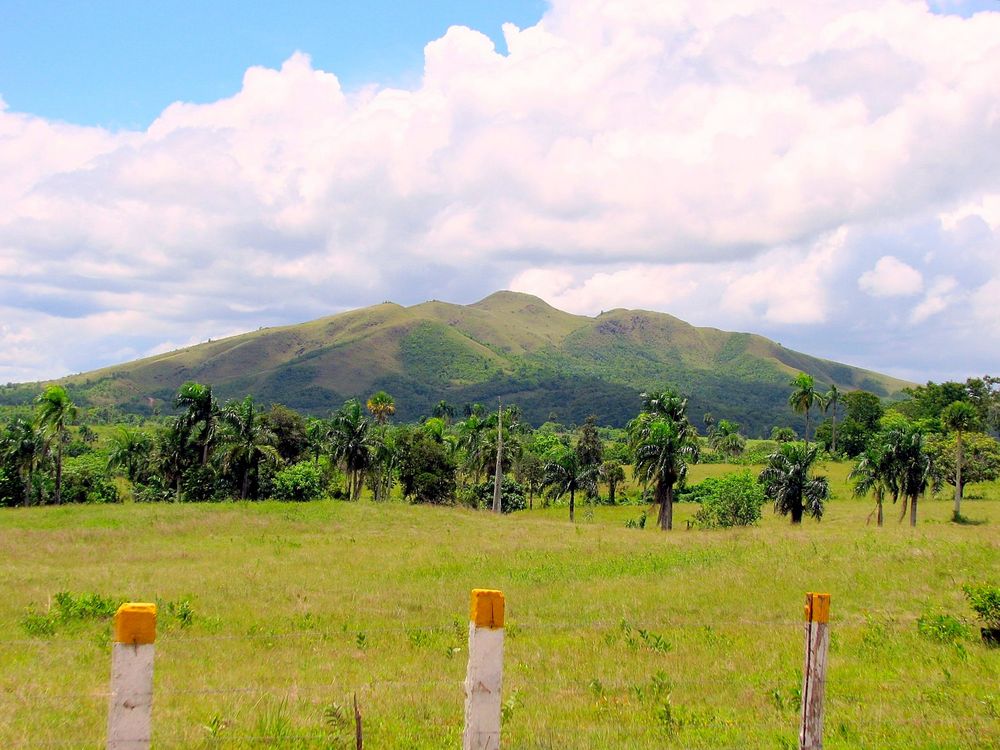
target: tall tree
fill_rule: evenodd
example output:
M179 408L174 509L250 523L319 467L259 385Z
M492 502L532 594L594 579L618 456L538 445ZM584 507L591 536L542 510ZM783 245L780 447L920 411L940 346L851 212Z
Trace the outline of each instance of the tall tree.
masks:
M247 395L242 401L229 401L221 411L223 451L222 461L224 469L237 477L241 500L251 497L256 499L259 479L259 467L262 461L280 462L280 455L275 447L276 438L273 433L264 423L257 412L252 396Z
M614 505L616 501L616 492L618 484L625 480L624 468L620 462L616 460L607 460L602 463L599 470L599 476L608 486L609 493L608 498L610 504Z
M374 441L371 421L364 415L359 401L353 399L346 402L342 408L333 414L331 421L331 446L334 459L343 463L348 476L348 493L351 500L359 500L365 475L371 466Z
M571 523L575 521L575 493L581 491L587 492L592 490L596 482L596 468L592 466L585 466L581 464L578 454L574 450L566 449L553 460L546 464L543 485L548 488L549 497L557 499L569 494L569 514Z
M791 515L791 524L800 524L805 511L819 521L822 517L825 503L830 493L828 481L825 476L811 477L811 468L818 455L816 446L793 443L785 443L767 458L768 462L758 479L764 485L765 493L774 503L775 511L782 515Z
M674 486L686 476L688 463L696 461L699 453L699 444L696 430L687 418L687 400L669 387L661 391L653 391L640 394L643 412L628 424L629 444L634 460L635 475L647 486L653 483L655 503L659 506L658 523L662 530L672 530Z
M885 494L890 493L895 504L899 494L898 473L892 463L892 454L881 441L873 439L859 456L848 478L854 482L854 494L859 497L873 493L876 505L868 519L869 523L872 515L876 515L878 527L882 527L884 523L884 514L883 509Z
M831 452L837 454L837 408L841 398L841 394L835 383L830 385L830 389L824 396L822 402L822 406L824 413L829 409L832 409L832 432L831 443L832 441Z
M216 436L216 431L219 415L219 409L210 385L206 385L189 380L181 386L174 401L174 407L186 409L178 423L199 447L201 466L208 465L210 447Z
M396 410L395 402L392 396L383 390L381 390L369 397L366 404L367 408L378 425L386 425Z
M456 414L454 407L445 400L440 400L435 406L432 413L432 416L443 420L446 425L450 425Z
M598 466L603 462L604 456L603 444L598 433L595 416L588 416L580 429L579 438L577 442L576 450L582 464L588 466Z
M152 449L152 440L149 435L135 428L127 426L120 426L109 440L108 463L109 469L123 471L130 482L135 483L145 476L150 462Z
M63 443L69 425L76 419L77 408L63 387L58 385L50 385L36 398L36 422L46 439L47 449L54 442L56 446L55 456L55 504L61 504Z
M955 469L955 488L954 497L953 520L958 521L961 517L961 503L963 492L962 472L963 468L963 434L975 430L979 427L979 415L975 407L970 403L963 401L955 401L943 409L941 413L941 422L946 429L955 434L956 440Z
M795 412L803 413L805 417L805 428L804 439L807 446L809 442L810 412L814 404L822 407L823 397L815 388L815 383L813 377L801 371L789 384L794 389L789 398L789 404Z
M746 444L746 439L740 432L740 427L739 423L723 419L710 431L709 444L715 450L732 459L736 458L744 452Z
M18 417L10 423L0 438L0 457L3 463L12 467L21 479L23 487L23 501L26 507L31 505L35 473L44 451L44 441L40 432L31 421Z
M900 423L883 431L880 438L887 453L886 459L892 468L895 483L903 500L899 522L904 518L909 507L911 526L915 527L917 522L917 505L918 497L925 492L933 477L932 472L933 467L930 454L925 444L924 435L920 427L901 417Z

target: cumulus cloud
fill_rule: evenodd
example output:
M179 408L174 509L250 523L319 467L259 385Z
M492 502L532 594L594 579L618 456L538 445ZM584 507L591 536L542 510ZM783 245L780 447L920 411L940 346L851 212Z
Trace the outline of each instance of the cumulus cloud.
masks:
M871 295L878 297L908 296L919 293L923 287L923 276L919 271L893 256L883 256L876 263L874 268L862 274L858 280L859 288Z
M234 96L207 104L172 103L145 131L112 132L57 123L0 108L0 378L49 377L233 331L305 319L389 298L409 303L432 297L466 301L509 284L585 313L618 306L646 306L692 317L697 322L759 330L805 349L899 372L920 369L926 341L889 364L877 361L887 337L948 317L951 332L971 330L1000 341L1000 324L948 302L999 278L995 195L1000 195L1000 12L942 16L916 0L847 0L801 3L755 0L734 3L556 0L533 28L504 27L507 55L476 30L456 26L426 46L423 76L415 87L343 89L334 73L315 69L306 53L296 53L278 69L250 68ZM899 298L919 292L924 277L939 279L912 311ZM877 335L867 305L880 304Z

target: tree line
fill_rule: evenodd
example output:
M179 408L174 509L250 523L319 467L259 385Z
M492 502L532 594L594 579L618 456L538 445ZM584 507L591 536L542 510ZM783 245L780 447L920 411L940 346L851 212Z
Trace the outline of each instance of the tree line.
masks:
M442 400L417 424L393 424L396 401L384 391L346 402L326 419L307 418L280 404L263 411L251 396L219 403L209 385L185 382L172 401L177 414L146 425L115 425L98 448L96 432L86 423L71 431L79 412L61 385L50 385L35 400L34 415L13 417L0 432L0 506L113 501L129 495L139 501L201 501L262 498L309 500L326 495L356 501L367 487L374 501L386 501L396 488L405 500L424 503L457 503L509 512L533 506L536 496L547 502L567 500L570 520L574 520L578 500L615 503L629 466L662 529L672 529L675 497L709 497L686 486L687 466L701 459L765 465L748 483L711 484L716 502L748 504L747 497L763 497L798 524L805 515L820 519L830 490L825 478L812 475L820 458L855 460L851 475L857 494L875 497L874 518L882 524L884 500L900 501L915 525L918 499L928 488L948 481L955 486L955 519L961 519L961 500L966 483L994 478L1000 470L1000 446L987 432L998 430L1000 381L992 377L910 388L907 401L886 405L874 394L818 387L811 376L800 372L790 383L789 407L804 417L803 441L787 425L774 428L771 442L749 444L738 423L704 414L708 438L701 438L687 414L687 400L671 388L641 394L638 412L623 431L597 427L593 417L573 431L550 425L532 428L513 404L491 410L477 404L466 406L459 418L454 406ZM728 506L707 513L704 517L755 519ZM830 416L811 430L813 409Z

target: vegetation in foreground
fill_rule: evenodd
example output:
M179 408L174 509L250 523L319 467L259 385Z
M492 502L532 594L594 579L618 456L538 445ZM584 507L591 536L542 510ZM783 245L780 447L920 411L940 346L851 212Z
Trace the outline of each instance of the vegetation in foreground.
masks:
M159 747L350 747L349 699L359 694L371 746L440 748L459 741L467 590L479 586L502 588L510 600L504 715L507 743L514 747L794 747L801 658L801 598L806 590L829 590L835 599L827 728L828 747L994 747L998 738L998 650L987 645L1000 619L996 522L1000 519L997 442L981 429L997 430L997 379L911 388L910 400L886 408L874 394L822 392L804 375L794 380L789 405L804 416L804 443L789 426L775 426L772 441L749 441L733 421L702 417L710 436L698 437L681 396L669 389L647 392L627 429L528 427L514 408L494 413L472 406L461 419L445 401L418 425L391 425L396 401L384 391L347 403L327 420L308 420L281 405L262 412L250 397L218 404L209 386L187 382L174 397L179 414L144 426L74 424L80 411L59 385L40 393L33 414L15 414L0 433L0 502L21 506L0 513L0 623L13 637L0 641L0 712L11 720L0 730L0 746L101 745L111 613L120 600L160 601L155 738ZM911 524L883 526L887 501L898 502ZM668 535L647 531L648 505ZM811 409L833 412L812 431ZM934 494L949 481L955 496L942 503ZM791 525L761 511L768 501ZM245 502L264 497L313 502ZM491 505L506 515L471 512ZM805 514L824 523L803 529Z
M822 524L795 526L766 510L758 528L664 533L624 527L642 508L580 503L577 525L567 524L564 506L500 515L450 508L362 502L84 505L10 510L0 515L0 628L0 747L102 746L109 662L110 612L119 599L160 601L153 740L157 748L261 747L352 748L350 700L357 693L370 747L439 749L459 745L469 591L478 585L504 589L509 602L503 715L506 746L520 748L640 748L795 747L802 648L801 608L805 591L830 591L834 603L826 725L827 747L991 748L1000 741L1000 649L984 646L969 589L983 612L996 611L982 585L997 583L1000 484L969 485L965 507L971 523L951 524L951 499L925 500L919 525L865 526L870 503L854 499L845 464L826 464L831 493ZM734 475L735 466L692 465L691 484ZM680 501L674 523L683 530L702 505Z

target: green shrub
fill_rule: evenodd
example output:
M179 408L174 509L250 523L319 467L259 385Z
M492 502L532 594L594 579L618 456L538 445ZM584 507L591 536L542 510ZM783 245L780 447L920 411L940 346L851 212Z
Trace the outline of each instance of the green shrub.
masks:
M989 586L985 584L975 585L968 584L962 587L966 597L972 609L988 628L1000 628L1000 588Z
M706 490L700 494L702 506L695 515L694 521L700 528L723 528L754 525L761 520L761 507L766 500L763 487L747 469L726 475L711 482ZM708 484L710 480L705 480L702 485Z
M301 501L308 501L317 499L322 495L323 487L321 472L318 466L312 461L303 461L283 468L273 476L273 497L280 500Z
M969 632L968 627L960 619L948 614L923 614L917 621L918 632L925 637L943 643L953 643L968 636Z
M119 501L118 492L107 469L107 459L99 454L91 452L74 458L67 458L64 462L62 480L62 501L69 503L113 503Z
M501 486L501 512L505 514L525 509L527 504L523 487L514 480L504 477ZM471 494L474 506L483 509L492 508L494 489L494 483L492 479L473 486Z

